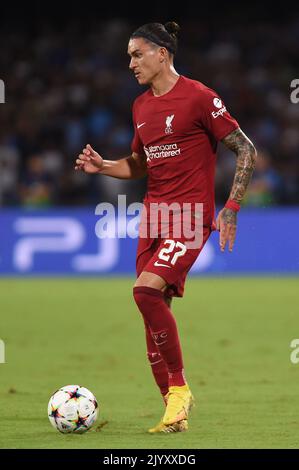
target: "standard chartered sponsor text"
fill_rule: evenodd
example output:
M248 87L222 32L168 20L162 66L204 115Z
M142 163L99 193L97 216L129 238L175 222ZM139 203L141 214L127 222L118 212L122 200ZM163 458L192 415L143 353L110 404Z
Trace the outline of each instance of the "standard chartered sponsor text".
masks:
M178 148L178 147L176 143L172 143L174 144L167 144L154 146L144 147L145 153L147 157L147 160L155 159L172 157L180 155L182 149Z

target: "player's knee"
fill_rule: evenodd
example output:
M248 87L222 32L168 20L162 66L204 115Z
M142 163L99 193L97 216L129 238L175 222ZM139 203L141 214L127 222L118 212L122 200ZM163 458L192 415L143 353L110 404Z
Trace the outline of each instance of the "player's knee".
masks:
M134 299L140 311L144 314L151 311L155 307L160 303L162 298L164 301L164 296L163 292L157 289L145 286L133 287L133 293Z
M147 295L145 291L144 293L144 287L146 286L134 286L133 289L133 295L135 302L141 312L143 308L143 307L146 302Z
M165 290L165 289L167 285L165 280L160 276L154 273L143 271L138 277L135 283L134 287L150 287L154 289Z

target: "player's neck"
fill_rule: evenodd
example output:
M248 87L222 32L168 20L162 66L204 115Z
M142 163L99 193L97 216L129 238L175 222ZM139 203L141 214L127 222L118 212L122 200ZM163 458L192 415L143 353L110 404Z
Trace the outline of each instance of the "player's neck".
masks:
M169 92L175 85L179 78L179 75L174 68L175 67L171 67L168 71L164 71L162 74L156 76L151 84L151 89L154 96L161 96Z

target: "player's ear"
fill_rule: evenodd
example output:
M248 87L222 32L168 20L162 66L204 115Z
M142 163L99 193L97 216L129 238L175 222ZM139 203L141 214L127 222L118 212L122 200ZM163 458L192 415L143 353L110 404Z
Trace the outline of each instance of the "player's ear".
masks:
M161 63L164 62L167 56L167 52L166 48L162 47L159 48L160 57L160 61Z

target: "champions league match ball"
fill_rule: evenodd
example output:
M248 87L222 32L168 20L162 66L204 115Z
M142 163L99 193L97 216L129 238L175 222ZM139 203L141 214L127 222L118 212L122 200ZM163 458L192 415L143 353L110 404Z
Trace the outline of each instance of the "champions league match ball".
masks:
M50 422L54 428L62 433L83 433L89 430L97 420L99 412L99 408L98 403L94 395L86 388L79 385L67 385L56 391L51 397L48 404L48 415Z

